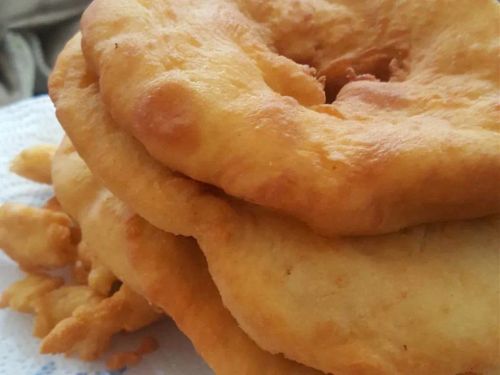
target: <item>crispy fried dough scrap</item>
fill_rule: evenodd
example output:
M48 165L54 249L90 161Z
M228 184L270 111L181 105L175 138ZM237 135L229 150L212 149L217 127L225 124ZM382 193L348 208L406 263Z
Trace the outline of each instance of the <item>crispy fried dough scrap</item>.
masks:
M37 297L33 302L34 310L36 317L33 334L35 336L41 338L45 337L59 322L71 316L74 310L80 306L92 306L101 301L103 297L95 292L87 286L63 286L43 294Z
M152 1L128 0L95 0L82 17L83 48L87 63L98 76L103 99L115 121L145 146L150 154L161 163L192 178L218 186L231 195L288 213L326 235L379 234L422 223L479 217L500 212L500 138L498 96L500 85L498 29L500 7L496 1L440 0L383 0L367 1L272 0ZM333 104L326 104L322 83L315 78L315 69L326 78L326 89L334 94L344 85Z
M52 158L57 147L53 145L38 145L24 150L13 159L11 163L10 170L20 176L24 177L33 181L47 184L51 184L51 166Z
M117 370L122 368L128 366L134 365L141 361L143 356L157 350L158 346L158 342L152 337L144 337L139 346L136 350L128 352L121 352L115 353L107 360L106 365L108 369L113 370Z
M132 291L123 284L119 291L108 298L104 299L97 304L84 305L74 311L72 316L60 322L41 342L41 353L62 353L71 354L76 353L82 360L93 360L97 358L108 348L112 336L121 331L135 331L158 320L161 316L144 298Z
M17 311L35 314L35 321L33 335L40 338L47 337L42 342L41 351L53 353L71 353L76 352L82 359L89 360L97 359L109 345L110 340L113 335L121 330L130 331L135 331L159 319L160 314L141 297L122 286L120 290L111 297L106 298L96 292L88 286L78 286L64 285L63 278L34 274L30 274L23 279L11 285L2 295L0 302L0 307L9 307ZM144 354L148 351L148 347L143 347Z
M9 307L14 310L26 313L35 313L35 306L34 304L38 298L60 287L64 282L63 278L36 274L28 274L25 278L18 281L9 286L2 294L0 301L0 307Z
M113 274L108 268L103 266L99 261L95 260L90 271L88 275L88 285L94 290L102 295L109 295L113 287L114 283L118 281L116 277Z
M9 307L14 310L21 312L30 313L36 316L33 335L40 338L46 336L54 326L62 320L70 316L75 309L82 305L89 305L99 302L103 297L96 294L93 290L86 286L65 286L63 278L36 274L29 274L24 278L14 283L4 291L0 300L0 307Z
M83 240L78 246L78 254L76 254L74 244L81 240L78 231L55 197L47 201L43 209L11 204L5 204L0 207L0 246L24 269L57 268L73 263L74 279L82 285L65 285L62 278L33 273L13 284L4 291L0 299L0 307L10 307L15 310L35 314L35 321L33 335L40 338L49 336L47 347L56 346L51 351L65 353L76 351L85 359L94 359L106 349L113 334L120 330L135 330L159 318L159 314L141 297L134 294L122 286L122 292L106 299L107 302L101 303L112 291L113 284L117 281L116 277L89 252ZM57 341L60 330L71 330L73 319L82 320L82 315L86 332L80 334L82 342L74 335L70 341ZM92 320L92 312L96 313L94 318L102 318L113 323L97 325ZM104 331L98 332L104 326Z
M75 279L82 283L88 284L94 291L104 296L108 296L112 289L114 283L118 281L116 277L108 268L103 266L96 257L90 250L86 242L85 241L81 241L78 246L78 259L73 268L73 275Z
M286 356L328 372L363 372L373 374L446 374L473 371L477 373L498 371L499 282L498 275L499 240L498 219L490 219L422 227L391 235L362 239L325 239L293 221L210 191L194 181L172 173L148 156L140 145L111 121L100 103L97 85L91 83L94 78L85 72L76 38L60 58L52 84L64 90L52 92L58 107L58 115L79 152L95 174L136 212L161 229L194 237L199 241L224 302L244 330L263 348L273 352L283 352ZM96 183L85 182L77 195L67 198L79 213L82 208L78 196L97 197L97 192L90 193L85 190ZM218 363L214 348L204 352L199 349L209 363ZM138 262L134 262L124 275L137 274ZM64 174L63 166L56 158L54 172ZM60 152L76 156L73 149L66 145ZM55 185L56 192L62 201L62 187ZM124 260L113 260L112 264L123 266ZM112 232L101 229L103 238ZM196 328L191 337L196 344ZM158 261L149 266L156 270ZM73 177L82 182L81 174Z
M0 208L0 248L23 268L29 269L62 267L73 262L75 258L75 247L72 241L72 230L73 224L69 216L61 212L9 203L5 203Z
M42 342L41 351L53 353L71 353L76 352L82 359L91 360L96 359L109 345L110 340L113 335L121 330L134 331L158 319L161 315L140 296L132 292L126 287L122 285L120 291L108 298L86 285L64 285L63 278L36 274L28 274L25 278L14 283L5 290L0 299L0 307L9 307L17 311L34 314L35 320L33 335L40 338L48 337ZM148 351L148 347L143 347L144 354Z
M172 317L181 330L190 338L196 349L218 375L241 373L252 375L279 375L283 374L306 375L319 375L320 372L267 352L258 347L241 329L223 304L210 276L203 256L193 240L175 236L157 229L127 209L122 202L99 186L82 161L65 140L54 160L54 189L64 208L79 220L86 240L99 259L127 284ZM91 199L82 202L81 196ZM76 178L80 184L75 185Z

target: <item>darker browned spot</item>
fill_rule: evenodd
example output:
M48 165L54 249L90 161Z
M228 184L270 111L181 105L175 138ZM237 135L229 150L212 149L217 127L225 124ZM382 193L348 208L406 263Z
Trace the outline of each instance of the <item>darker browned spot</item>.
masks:
M249 198L255 202L265 202L272 207L276 207L280 206L284 197L293 192L296 185L295 178L291 173L283 173L266 180L254 191L253 196Z
M72 223L72 225L70 228L70 239L72 244L78 244L81 240L82 235L81 234L81 230L79 226L75 223Z
M143 232L142 219L137 215L133 215L126 221L125 225L126 229L126 234L128 239L131 240L137 239L142 233Z
M346 286L347 284L347 280L342 276L337 276L335 280L335 283L337 287L342 288Z
M108 296L111 296L117 292L120 288L122 284L122 282L118 280L116 280L112 283Z

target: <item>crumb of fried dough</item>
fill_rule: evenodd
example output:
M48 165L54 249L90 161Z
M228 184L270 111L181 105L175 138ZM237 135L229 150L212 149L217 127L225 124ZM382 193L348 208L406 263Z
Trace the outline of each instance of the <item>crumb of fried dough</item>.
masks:
M123 352L119 352L115 353L110 357L106 363L108 370L117 370L127 366L131 366L136 365L142 360L143 356L152 352L158 349L159 345L156 339L152 337L145 337L135 351Z
M51 165L54 154L57 147L54 145L39 145L25 149L14 158L11 163L10 170L14 173L20 176L36 182L47 184L51 184Z

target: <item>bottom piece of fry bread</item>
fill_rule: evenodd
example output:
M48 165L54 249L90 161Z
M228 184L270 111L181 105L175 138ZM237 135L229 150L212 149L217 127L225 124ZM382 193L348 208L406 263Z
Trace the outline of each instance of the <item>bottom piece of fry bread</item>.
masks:
M175 236L157 229L131 211L119 200L100 185L66 139L56 154L53 166L53 179L56 195L66 211L78 220L82 230L82 236L101 261L121 280L170 315L179 327L192 341L196 349L217 374L276 375L286 374L303 375L318 375L320 372L287 359L280 355L264 351L244 333L228 310L224 306L217 290L210 276L205 259L194 240Z

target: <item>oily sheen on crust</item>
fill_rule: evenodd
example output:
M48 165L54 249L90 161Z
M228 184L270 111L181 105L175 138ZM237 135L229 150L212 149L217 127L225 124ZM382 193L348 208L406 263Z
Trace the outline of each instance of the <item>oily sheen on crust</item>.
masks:
M194 240L176 236L159 230L134 213L100 184L91 174L68 140L65 139L57 152L53 167L54 187L61 204L80 224L84 235L95 256L125 283L168 314L191 340L198 351L217 374L274 375L290 374L299 375L320 375L320 372L260 349L238 326L234 319L223 305L217 290L208 272L207 266L202 254Z
M445 0L406 1L278 0L155 1L123 0L95 0L82 17L83 49L88 64L99 77L102 98L112 117L120 126L139 140L153 157L170 168L195 179L218 186L230 195L293 215L325 235L385 233L420 223L471 218L500 212L500 146L498 93L500 76L500 45L497 26L500 21L500 7L495 0L466 1ZM326 77L326 91L342 88L333 104L326 104L322 83L315 77Z
M56 104L58 117L75 146L90 168L114 194L158 228L175 233L194 236L206 256L210 272L225 304L243 329L262 349L277 352L312 367L337 374L456 374L466 372L493 374L499 369L497 354L499 342L498 326L499 250L498 218L425 226L392 235L361 239L326 239L314 234L303 225L225 196L170 171L151 158L139 143L114 124L100 101L96 77L86 72L77 37L66 48L60 57L50 83L51 96Z

